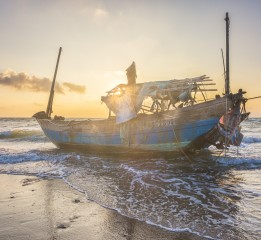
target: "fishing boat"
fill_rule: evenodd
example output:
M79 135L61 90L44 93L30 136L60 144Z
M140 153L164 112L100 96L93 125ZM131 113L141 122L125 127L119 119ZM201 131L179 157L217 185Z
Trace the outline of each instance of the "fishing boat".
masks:
M49 99L46 111L39 112L34 115L46 136L59 148L80 148L88 151L135 152L147 151L162 152L191 151L199 150L213 145L220 149L225 149L232 145L239 146L243 137L240 125L250 114L246 111L245 104L247 100L244 96L245 92L240 88L237 93L230 93L229 64L229 16L226 12L226 67L224 63L225 87L225 92L222 96L217 94L211 99L207 98L207 92L218 90L210 87L215 85L211 79L205 75L185 79L136 83L136 67L134 61L126 71L127 84L121 84L109 91L101 99L109 109L109 116L105 119L69 120L56 116L51 119L55 81L62 48L60 47Z

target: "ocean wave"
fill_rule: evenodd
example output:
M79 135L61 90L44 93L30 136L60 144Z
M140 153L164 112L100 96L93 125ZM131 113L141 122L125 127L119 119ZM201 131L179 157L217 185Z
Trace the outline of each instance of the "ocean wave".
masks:
M261 137L255 136L257 137L245 136L244 137L242 142L245 143L257 143L261 142Z
M142 176L151 174L154 175L152 174L156 174L160 171L156 170L143 170L137 169L133 167L129 166L125 164L121 164L120 167L120 168L125 170L125 171L137 176Z
M143 221L150 225L156 226L161 228L172 232L183 233L190 233L194 234L199 237L202 237L206 239L214 239L212 240L218 239L212 237L205 232L198 231L194 229L186 226L172 226L171 222L167 221L169 223L166 225L160 221L161 217L150 218L150 214L142 214L142 211L138 211L139 213L140 214L135 214L136 211L127 211L118 206L114 206L107 203L109 202L104 202L97 198L92 196L89 191L91 189L84 189L76 183L75 183L69 179L67 174L66 176L62 178L66 184L78 191L84 194L85 194L86 199L96 202L96 203L105 208L114 210L123 216L130 217L138 220Z
M216 161L219 163L223 165L229 166L234 165L243 165L254 166L261 165L261 159L248 158L226 157L221 157Z
M23 152L12 152L2 148L0 148L0 164L7 164L12 163L10 164L25 162L47 161L51 161L53 160L58 161L62 161L67 159L73 155L69 154L59 153L59 150L55 149L51 150L34 150Z
M44 160L40 160L42 161L34 162L17 162L15 166L15 168L13 164L8 164L0 165L0 174L27 175L31 175L36 176L42 178L61 178L65 177L70 174L70 169L69 169L62 164L61 165L61 161L57 160L51 160L47 162Z
M42 131L38 130L28 130L19 129L15 130L5 131L0 132L0 139L5 139L22 138L29 137L33 136L42 135Z
M245 122L254 122L261 123L261 118L250 118Z

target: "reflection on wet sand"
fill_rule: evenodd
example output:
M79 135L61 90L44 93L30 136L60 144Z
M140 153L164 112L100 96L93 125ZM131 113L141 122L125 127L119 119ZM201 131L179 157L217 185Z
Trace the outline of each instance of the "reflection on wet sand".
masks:
M187 233L172 233L136 220L125 217L112 210L106 209L91 201L86 200L85 196L71 188L62 181L58 179L40 180L36 177L13 175L2 175L0 177L1 183L0 187L1 193L0 199L1 203L0 213L0 239L26 240L59 239L80 239L97 240L106 239L110 240L133 239L139 240L146 239L156 240L161 239L171 240L182 239L202 239ZM24 181L29 183L24 185Z

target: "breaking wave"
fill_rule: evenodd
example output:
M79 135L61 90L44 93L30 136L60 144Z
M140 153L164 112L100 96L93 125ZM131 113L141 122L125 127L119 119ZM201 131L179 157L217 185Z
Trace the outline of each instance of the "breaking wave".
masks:
M26 152L19 151L15 152L9 151L3 148L0 148L0 164L10 164L25 162L45 161L50 161L55 159L56 160L61 161L68 158L71 155L60 153L58 149L44 150L45 149L38 150L24 151Z
M30 136L42 135L42 131L38 130L24 130L18 129L20 130L16 130L6 131L0 132L0 139L6 139L19 138L32 137Z
M248 136L244 136L243 141L241 142L246 143L260 143L261 141L261 137L254 137Z
M261 159L248 158L244 158L228 157L221 157L216 161L219 163L223 165L229 166L233 165L248 165L250 167L252 166L254 168L261 165Z

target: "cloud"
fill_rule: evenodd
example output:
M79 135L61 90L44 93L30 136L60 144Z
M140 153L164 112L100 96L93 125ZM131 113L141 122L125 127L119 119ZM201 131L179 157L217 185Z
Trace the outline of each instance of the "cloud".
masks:
M7 70L1 73L0 74L0 85L11 87L18 89L25 90L30 90L36 92L49 92L51 88L51 84L52 84L51 80L47 78L39 78L35 76L31 76L24 72L16 73L15 71L11 70ZM64 94L64 87L68 88L70 92L84 93L85 91L85 86L78 85L70 83L63 83L62 85L56 81L55 86L55 92L58 93Z
M35 76L30 76L26 73L24 72L16 73L15 71L11 70L6 70L5 72L1 73L0 74L0 85L2 85L12 87L17 89L30 90L36 92L49 92L51 87L51 83L50 79L46 78L39 78ZM56 83L55 90L58 93L63 93L63 90L59 83Z
M108 15L108 14L104 9L100 8L96 8L94 12L95 17L104 17Z
M66 82L62 84L64 85L63 86L69 89L70 92L74 92L82 94L85 93L86 87L82 85L77 85L72 83Z

